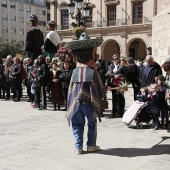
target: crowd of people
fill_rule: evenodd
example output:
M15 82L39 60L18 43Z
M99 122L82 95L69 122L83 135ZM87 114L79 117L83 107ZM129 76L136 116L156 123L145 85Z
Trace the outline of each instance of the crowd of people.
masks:
M141 100L141 94L143 102L149 102L153 105L151 101L155 102L154 106L156 110L152 109L154 121L154 127L158 129L158 127L164 127L168 128L169 113L169 89L170 83L169 79L170 67L170 59L168 58L162 66L161 68L159 64L155 62L153 56L148 55L144 61L136 64L135 60L132 57L127 60L123 57L119 57L119 54L114 54L111 62L105 62L104 60L96 58L96 62L94 68L99 75L104 89L108 86L112 87L112 108L111 116L112 118L119 114L122 117L124 113L125 104L124 91L119 90L125 85L131 84L134 91L134 100ZM28 102L31 102L33 108L37 108L40 110L47 109L47 93L49 100L54 104L54 110L60 110L60 105L67 102L68 90L73 70L76 68L76 62L73 61L73 55L69 54L63 61L55 56L52 60L47 56L46 59L43 55L39 55L38 58L33 61L28 57L21 62L19 58L8 55L4 64L1 58L0 63L0 97L8 100L12 97L14 102L19 102L22 95L22 83L27 87ZM162 118L161 123L157 120L161 112ZM162 68L163 68L166 73L165 77L162 76ZM107 98L104 90L104 101ZM156 90L156 93L153 92L152 87ZM65 111L67 108L67 103L64 109ZM101 112L101 116L103 116L102 111ZM12 92L13 96L9 93Z

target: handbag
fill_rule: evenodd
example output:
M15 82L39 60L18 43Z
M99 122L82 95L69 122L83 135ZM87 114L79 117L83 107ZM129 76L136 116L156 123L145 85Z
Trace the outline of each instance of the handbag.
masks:
M106 100L101 100L100 107L100 109L108 109L108 101Z

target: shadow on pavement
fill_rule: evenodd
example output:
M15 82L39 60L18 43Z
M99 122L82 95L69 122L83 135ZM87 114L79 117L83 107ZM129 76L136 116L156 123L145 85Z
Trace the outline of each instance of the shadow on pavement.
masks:
M151 129L151 125L149 125L143 124L141 129L139 129L134 125L135 126L130 125L132 126L128 126L128 128L133 129L141 130L142 129Z
M145 148L147 149L143 148L109 148L105 150L99 150L96 154L108 155L111 156L128 157L135 157L142 156L157 155L166 154L170 154L170 144L166 144L160 145L162 142L168 139L170 139L170 137L162 137L162 141L161 141L157 144L150 148Z

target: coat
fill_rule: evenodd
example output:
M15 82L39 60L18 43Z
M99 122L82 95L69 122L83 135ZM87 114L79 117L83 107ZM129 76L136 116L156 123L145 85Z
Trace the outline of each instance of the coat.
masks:
M140 69L139 77L141 85L141 87L145 87L150 85L151 84L155 83L155 77L161 75L162 75L162 71L160 65L158 63L154 62L154 63L151 70L149 72L147 77L146 74L146 63L143 64Z
M131 64L129 65L128 66L128 74L126 79L128 83L132 83L133 87L134 86L140 87L139 76L139 69L137 65L135 64Z
M11 67L9 71L9 75L11 75L9 77L10 81L15 82L22 82L22 67L21 63L14 63Z
M50 77L51 93L51 100L53 104L62 103L64 102L64 97L63 93L62 82L59 81L55 83L54 81L53 83L53 79L59 79L59 74L60 76L61 72L60 70L57 70L55 76L53 72L54 71L50 71L49 77Z
M59 79L62 83L63 84L63 88L69 88L69 86L72 74L72 69L68 70L63 70L61 74L59 75Z

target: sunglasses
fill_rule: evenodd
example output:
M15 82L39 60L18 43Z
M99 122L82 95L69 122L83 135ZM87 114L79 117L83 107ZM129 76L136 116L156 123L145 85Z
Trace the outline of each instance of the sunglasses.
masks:
M113 60L120 60L118 58L114 58Z

